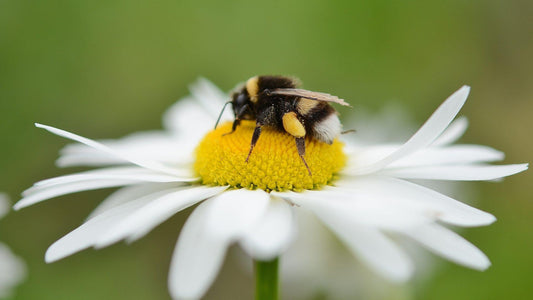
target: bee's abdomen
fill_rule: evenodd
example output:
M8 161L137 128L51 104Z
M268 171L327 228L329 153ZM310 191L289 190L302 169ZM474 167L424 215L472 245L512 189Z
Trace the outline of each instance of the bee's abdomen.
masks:
M340 134L342 126L334 108L325 102L324 102L300 98L296 106L297 110L304 120L305 126L308 133L315 138L326 143L331 144L336 137Z

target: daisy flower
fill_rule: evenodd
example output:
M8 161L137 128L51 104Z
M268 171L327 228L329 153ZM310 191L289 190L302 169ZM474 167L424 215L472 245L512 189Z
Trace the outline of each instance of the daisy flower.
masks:
M101 203L83 224L50 246L45 256L46 262L52 262L89 247L101 248L122 240L132 242L142 237L159 224L185 208L200 203L190 215L179 236L170 267L169 288L173 298L201 298L217 275L229 246L237 242L255 261L275 261L288 247L296 233L295 210L307 210L320 219L350 250L373 270L391 280L405 282L413 273L412 261L395 240L404 237L412 239L436 254L461 265L480 270L486 269L490 264L486 256L473 245L443 225L447 224L466 227L488 225L496 220L493 216L412 181L417 180L494 180L526 170L528 164L492 165L487 163L503 159L503 153L488 147L476 145L452 145L467 127L463 118L451 123L468 97L469 88L464 86L447 99L415 134L403 144L382 144L362 146L337 140L331 146L309 138L306 142L306 160L312 171L310 176L298 156L293 137L281 132L264 130L248 163L245 162L254 126L254 122L243 122L233 134L222 136L231 130L231 121L211 130L227 96L206 80L202 79L191 87L192 96L178 102L164 117L165 131L138 133L119 140L94 141L60 129L40 124L35 126L80 143L65 147L58 161L59 166L99 166L99 169L43 180L24 192L15 210L61 195L100 188L121 187ZM231 120L231 115L227 112L222 119ZM313 234L302 227L301 234Z
M26 274L26 270L24 262L19 257L15 256L7 246L1 243L0 244L0 298L9 297L12 293L13 288L23 280ZM7 195L0 193L0 218L4 217L9 212L10 206Z

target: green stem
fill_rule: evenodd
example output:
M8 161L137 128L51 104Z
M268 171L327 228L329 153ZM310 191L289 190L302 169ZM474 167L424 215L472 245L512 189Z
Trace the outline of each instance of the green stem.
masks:
M260 261L256 260L255 263L256 288L255 295L255 300L278 300L279 287L278 276L278 270L279 258L276 258L270 261Z

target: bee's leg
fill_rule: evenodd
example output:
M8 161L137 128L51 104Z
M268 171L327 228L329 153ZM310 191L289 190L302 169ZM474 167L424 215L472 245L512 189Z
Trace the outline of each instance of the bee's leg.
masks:
M240 125L240 123L241 119L236 118L233 123L232 125L232 129L231 132L224 133L222 136L228 135L234 133L238 125Z
M296 137L295 139L298 152L298 153L300 157L307 169L310 176L312 176L311 170L310 169L305 159L304 160L305 150L305 138L303 137Z
M256 144L261 133L261 129L263 125L262 123L257 122L252 137L250 148L249 152L245 161L245 162L249 162L248 161L255 145Z
M245 104L239 111L239 112L236 114L235 119L232 125L232 131L224 134L222 136L228 135L234 133L238 125L240 125L241 118L246 112L246 111L249 107L249 106Z

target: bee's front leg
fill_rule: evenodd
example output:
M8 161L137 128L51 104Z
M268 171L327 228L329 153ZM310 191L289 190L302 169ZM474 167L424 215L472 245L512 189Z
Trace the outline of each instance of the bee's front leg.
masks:
M221 136L223 136L228 135L234 133L238 125L240 125L240 122L242 117L246 112L246 110L250 107L246 104L242 106L242 107L237 114L236 113L235 119L232 125L232 129L231 132L226 133Z
M231 132L224 133L222 136L224 136L234 133L238 125L240 125L240 123L241 119L236 118L233 123L232 126L232 128Z

